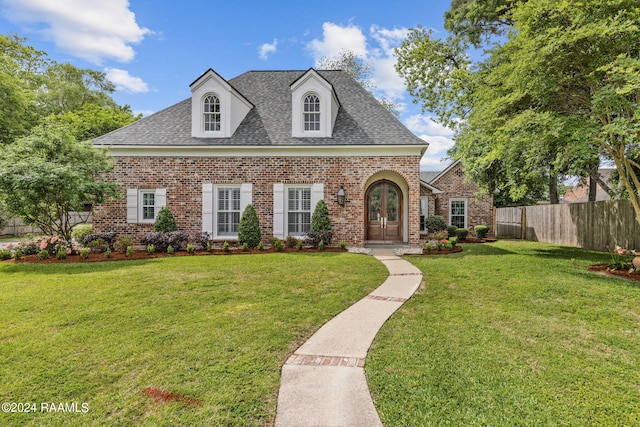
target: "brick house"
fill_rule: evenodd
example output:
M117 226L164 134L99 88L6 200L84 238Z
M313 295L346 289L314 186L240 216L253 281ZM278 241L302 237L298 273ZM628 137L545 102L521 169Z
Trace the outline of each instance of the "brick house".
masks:
M93 219L95 231L109 231L137 236L152 230L155 218L162 205L170 208L180 229L187 232L209 231L215 241L234 241L237 237L238 222L245 207L250 203L257 209L264 241L270 237L304 236L309 227L311 214L320 198L327 202L334 232L334 243L344 239L349 245L362 245L368 242L401 242L416 246L420 241L420 221L421 185L419 164L428 144L414 135L344 71L250 71L227 81L210 68L191 84L192 97L94 140L94 146L109 148L117 163L111 178L118 180L125 197L94 207Z
M421 172L421 191L420 195L421 201L421 233L425 234L424 220L426 216L437 215L444 217L447 224L469 229L472 234L475 225L486 225L491 226L493 222L493 197L477 197L478 187L475 183L465 181L466 176L460 161L458 160L449 165L445 170L436 172Z

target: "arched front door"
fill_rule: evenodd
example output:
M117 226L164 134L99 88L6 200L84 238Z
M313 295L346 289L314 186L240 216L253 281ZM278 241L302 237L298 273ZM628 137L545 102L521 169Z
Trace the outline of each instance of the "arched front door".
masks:
M374 241L391 241L395 242L402 241L402 193L399 187L391 181L382 180L377 182L370 186L366 196L367 216L367 240Z

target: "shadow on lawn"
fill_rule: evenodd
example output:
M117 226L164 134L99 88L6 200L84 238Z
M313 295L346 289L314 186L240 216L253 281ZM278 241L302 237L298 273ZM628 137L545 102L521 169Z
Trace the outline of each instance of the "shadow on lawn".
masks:
M601 263L610 261L611 257L608 253L602 252L591 251L580 248L568 247L555 247L547 249L532 249L532 255L536 257L545 258L569 260L575 260L588 261L594 263Z
M480 256L512 255L518 254L516 252L512 251L502 248L496 246L490 243L470 243L468 244L462 243L459 245L463 247L463 251L461 252L450 255L448 256L457 257Z
M48 264L26 263L5 263L1 264L0 271L3 274L20 274L24 273L33 274L83 274L99 272L107 272L126 269L127 267L131 267L148 264L160 261L160 257L155 259L112 261L84 263L62 263L58 264L54 263Z

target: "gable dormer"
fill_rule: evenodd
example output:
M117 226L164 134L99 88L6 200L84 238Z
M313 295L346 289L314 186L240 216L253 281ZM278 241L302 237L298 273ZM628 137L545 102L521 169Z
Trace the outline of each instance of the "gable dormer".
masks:
M292 96L292 137L331 137L340 105L332 85L312 68L290 85Z
M231 86L228 82L211 69L210 69L190 85L192 96L192 136L199 138L226 138L231 137L247 114L253 107L252 103Z

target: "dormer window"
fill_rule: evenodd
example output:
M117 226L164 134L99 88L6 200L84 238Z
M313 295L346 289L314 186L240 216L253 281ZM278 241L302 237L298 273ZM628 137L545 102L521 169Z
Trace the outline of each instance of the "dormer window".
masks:
M320 101L318 97L314 94L310 94L305 97L304 102L303 108L304 122L304 131L320 131Z
M218 97L214 95L208 95L204 100L203 112L204 116L203 119L205 132L220 131L221 129L220 101Z

